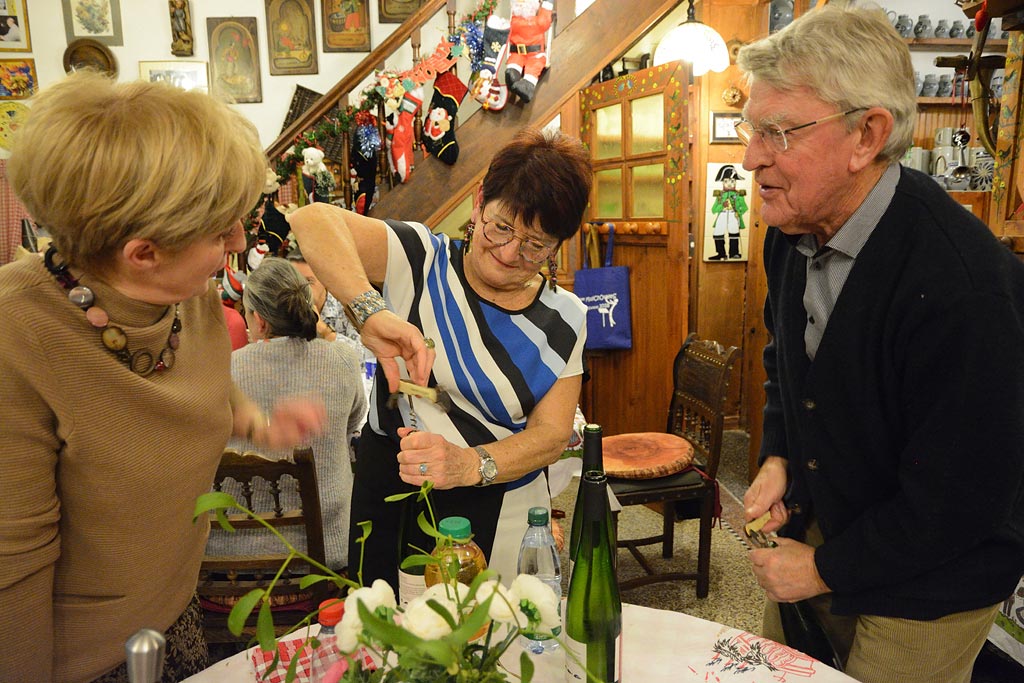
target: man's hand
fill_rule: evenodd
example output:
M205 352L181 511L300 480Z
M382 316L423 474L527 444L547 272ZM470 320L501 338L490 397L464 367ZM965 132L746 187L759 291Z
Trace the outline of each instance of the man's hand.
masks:
M765 534L778 530L789 520L789 514L782 499L787 487L787 460L777 456L768 456L744 496L745 517L747 521L755 520L766 512L771 511L771 520L767 522L761 530Z
M776 538L777 547L773 548L752 550L749 555L751 559L753 572L759 584L765 591L768 598L776 602L795 602L831 591L818 574L814 560L815 548L788 538Z

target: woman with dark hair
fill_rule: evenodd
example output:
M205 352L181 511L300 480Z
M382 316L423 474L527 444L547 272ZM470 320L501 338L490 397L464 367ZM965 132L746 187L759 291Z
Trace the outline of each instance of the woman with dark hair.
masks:
M332 343L317 337L318 314L315 309L309 284L290 262L282 258L268 257L248 277L242 297L251 343L231 354L231 373L236 385L265 410L286 396L313 395L323 400L327 409L326 425L322 432L308 441L315 458L324 529L327 564L336 570L347 566L348 520L353 480L349 437L359 429L366 415L366 399L361 376L361 354L353 345ZM263 533L241 530L231 534L215 528L210 532L208 554L264 554L280 551L280 543ZM255 449L267 457L292 459L292 450L269 451L243 439L233 439L228 446L242 450ZM284 533L297 548L304 549L305 539L301 529L295 527L294 534ZM242 488L236 484L237 491L227 486L226 491L240 498ZM290 495L298 508L298 495L287 491L284 499Z
M556 286L556 255L560 245L578 231L589 196L592 174L588 154L578 139L526 129L496 155L477 194L464 241L433 234L422 224L377 220L319 203L290 214L289 220L317 277L344 304L362 333L363 343L378 355L379 365L367 424L358 445L351 521L372 520L373 531L364 548L363 582L382 577L397 585L398 533L403 506L385 503L384 496L434 482L433 502L438 516L459 515L472 519L474 538L488 556L489 564L509 583L515 576L518 547L526 528L528 507L551 504L543 469L559 457L570 437L582 379L586 308L574 295ZM397 391L400 371L397 357L424 351L433 365L416 360L408 372L414 382L442 388L452 401L448 411L424 398L405 398L390 408L388 390Z

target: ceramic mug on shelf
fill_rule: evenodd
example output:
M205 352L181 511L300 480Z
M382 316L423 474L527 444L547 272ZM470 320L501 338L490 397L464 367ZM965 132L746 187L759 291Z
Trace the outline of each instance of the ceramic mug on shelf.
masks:
M918 38L926 38L932 36L932 23L928 14L921 14L919 17L917 22L914 26L914 35Z
M965 30L964 26L964 22L961 20L954 20L952 24L949 29L949 37L955 39L959 39L964 37Z
M923 97L934 97L938 89L938 74L930 73L925 75L921 89L919 94Z
M990 86L992 95L996 100L1001 99L1003 90L1003 75L995 75L991 77Z
M898 16L896 12L891 10L887 10L886 14L891 24L895 27L896 25Z
M973 38L976 33L975 25L973 20L969 20L967 24L964 35L965 38L969 39Z
M935 129L935 145L936 149L943 146L951 146L953 138L954 128L950 127L941 127Z
M948 74L942 74L939 79L936 95L938 97L949 97L953 91L952 75Z
M950 37L950 29L948 20L944 19L940 19L937 23L934 32L934 38L946 38Z
M950 145L944 146L936 146L931 152L931 170L933 175L945 175L949 170L958 165L958 149Z
M898 18L895 27L897 31L902 37L907 38L912 37L914 32L914 23L910 16L906 14L901 14Z

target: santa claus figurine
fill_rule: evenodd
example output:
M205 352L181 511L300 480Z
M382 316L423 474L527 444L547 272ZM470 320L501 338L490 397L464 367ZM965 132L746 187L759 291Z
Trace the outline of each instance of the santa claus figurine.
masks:
M511 0L511 23L509 39L509 55L507 59L505 74L505 83L511 92L525 102L531 101L534 95L537 82L544 69L548 68L548 57L546 39L546 33L552 24L553 4L550 0Z

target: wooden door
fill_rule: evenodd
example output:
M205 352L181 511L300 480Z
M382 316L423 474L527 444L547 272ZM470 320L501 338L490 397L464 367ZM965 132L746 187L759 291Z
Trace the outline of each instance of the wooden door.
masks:
M664 430L672 385L672 362L687 332L688 294L688 252L690 221L690 126L688 113L689 71L679 62L634 72L587 88L580 92L581 136L591 152L596 177L587 220L615 224L614 263L630 267L633 349L586 353L592 380L584 385L583 410L588 419L603 425L606 434ZM602 251L606 243L607 227L584 226L600 230Z

